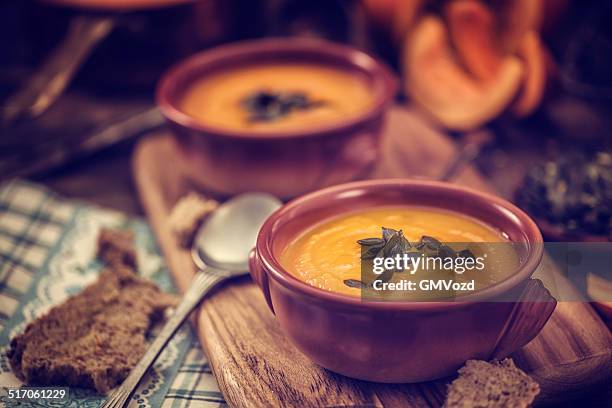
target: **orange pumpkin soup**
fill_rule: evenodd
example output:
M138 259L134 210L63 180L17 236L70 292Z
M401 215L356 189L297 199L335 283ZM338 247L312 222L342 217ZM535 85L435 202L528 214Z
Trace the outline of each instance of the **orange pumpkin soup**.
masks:
M235 131L275 131L309 129L356 117L372 106L373 98L370 88L365 78L357 73L322 64L308 63L265 63L234 68L210 74L194 82L184 93L181 103L181 109L189 115L208 125Z
M457 255L461 250L469 251L470 256L485 256L484 269L470 273L457 274L453 271L428 271L430 277L438 279L451 278L458 282L474 280L476 289L481 289L505 278L518 268L519 262L516 252L512 245L498 245L510 242L501 232L473 218L456 213L432 208L407 206L375 208L356 212L326 220L305 231L285 248L280 257L280 262L286 270L301 281L318 288L347 295L360 296L362 287L356 287L346 283L355 282L363 282L362 265L362 246L357 242L369 238L374 241L381 240L381 226L398 231L416 248L426 238L435 237L434 241L451 248ZM412 294L402 293L402 299L438 298L449 294L449 291L421 293L417 290ZM406 273L394 273L389 282L397 282L411 275ZM423 271L417 271L414 277L421 279Z

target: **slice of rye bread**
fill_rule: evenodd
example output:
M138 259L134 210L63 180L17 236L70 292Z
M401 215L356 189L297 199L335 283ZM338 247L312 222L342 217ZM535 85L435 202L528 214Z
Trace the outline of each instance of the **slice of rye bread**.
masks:
M459 377L452 382L449 387L446 401L443 407L452 408L462 408L485 407L489 408L506 407L520 408L530 406L540 391L539 385L530 377L515 365L512 359L508 358L503 360L489 362L478 360L470 360L458 371Z
M134 234L131 230L123 229L112 229L104 228L99 231L97 247L98 245L98 250L97 257L110 266L115 265L124 265L136 269L137 267L137 259L136 250L134 242Z
M147 349L146 335L153 324L161 319L166 308L176 304L176 298L160 291L156 285L137 276L131 267L112 261L108 268L101 273L97 281L87 287L80 293L68 299L28 325L23 333L12 339L8 355L11 366L17 377L28 383L46 385L65 385L92 388L103 394L122 382Z

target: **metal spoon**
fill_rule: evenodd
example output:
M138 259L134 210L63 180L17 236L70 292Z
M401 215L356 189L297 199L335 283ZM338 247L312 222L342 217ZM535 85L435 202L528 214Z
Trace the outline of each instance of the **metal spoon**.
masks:
M114 391L102 406L104 408L118 408L124 406L146 372L171 338L194 309L209 292L223 282L248 273L248 254L255 244L257 235L264 222L272 212L281 206L281 202L271 195L260 193L246 193L237 196L223 204L212 214L196 234L192 248L192 257L199 269L174 314L167 322L139 362L119 388Z

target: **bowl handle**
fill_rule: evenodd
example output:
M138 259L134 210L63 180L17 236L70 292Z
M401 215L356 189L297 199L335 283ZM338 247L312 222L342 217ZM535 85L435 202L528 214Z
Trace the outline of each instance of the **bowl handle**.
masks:
M514 307L491 355L491 359L500 359L506 357L513 352L526 344L536 337L550 317L554 310L557 304L556 300L545 287L540 279L529 279L524 285L520 296Z
M255 248L250 251L249 256L249 268L251 276L263 292L265 299L270 309L274 314L274 311L270 295L269 284L268 277L266 272L263 267Z

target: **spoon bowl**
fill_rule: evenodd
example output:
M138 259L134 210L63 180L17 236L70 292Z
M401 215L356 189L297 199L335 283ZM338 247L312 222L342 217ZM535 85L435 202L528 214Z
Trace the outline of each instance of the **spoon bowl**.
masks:
M270 214L280 207L282 203L278 199L271 195L263 193L245 193L232 198L217 209L198 230L195 236L191 252L194 263L202 270L212 267L230 272L248 272L248 257L250 250L254 248L259 230Z

